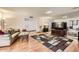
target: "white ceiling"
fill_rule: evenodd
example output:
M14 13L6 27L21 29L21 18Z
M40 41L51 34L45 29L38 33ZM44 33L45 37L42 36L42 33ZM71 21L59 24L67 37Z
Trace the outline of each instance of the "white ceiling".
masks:
M57 16L64 14L71 13L79 10L79 8L69 7L1 7L0 9L9 10L7 11L13 12L18 15L20 14L24 15L23 14L27 16L33 16L37 17L50 16L54 17ZM50 14L46 14L47 11L52 11L52 13ZM4 12L4 11L3 10L3 12Z

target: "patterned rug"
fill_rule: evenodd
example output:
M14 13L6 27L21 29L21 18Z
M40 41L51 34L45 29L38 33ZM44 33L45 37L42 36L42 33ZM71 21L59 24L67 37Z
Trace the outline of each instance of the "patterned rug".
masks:
M45 35L46 34L42 34L38 35L33 35L32 37L37 40L45 46L55 52L61 52L65 50L72 42L73 40L63 37L59 37L51 36L50 37Z

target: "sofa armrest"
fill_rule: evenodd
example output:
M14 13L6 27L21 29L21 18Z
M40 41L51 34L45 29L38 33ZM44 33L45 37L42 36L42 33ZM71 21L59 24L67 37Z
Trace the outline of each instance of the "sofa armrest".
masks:
M10 35L8 34L3 34L5 35L0 35L0 47L5 46L9 46L10 44Z
M16 40L19 34L19 32L17 32L11 35L11 44Z

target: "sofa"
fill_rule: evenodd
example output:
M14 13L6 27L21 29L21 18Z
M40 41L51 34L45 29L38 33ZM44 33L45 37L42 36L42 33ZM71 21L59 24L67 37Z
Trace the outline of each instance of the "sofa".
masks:
M17 39L20 32L16 32L12 34L6 34L0 35L0 47L7 46L9 46Z

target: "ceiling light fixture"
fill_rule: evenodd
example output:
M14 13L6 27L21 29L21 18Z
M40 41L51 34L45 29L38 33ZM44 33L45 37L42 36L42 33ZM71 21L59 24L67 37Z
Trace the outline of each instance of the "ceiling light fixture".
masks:
M53 12L51 11L47 11L46 14L51 14Z
M65 19L69 17L68 16L64 16L61 18Z

